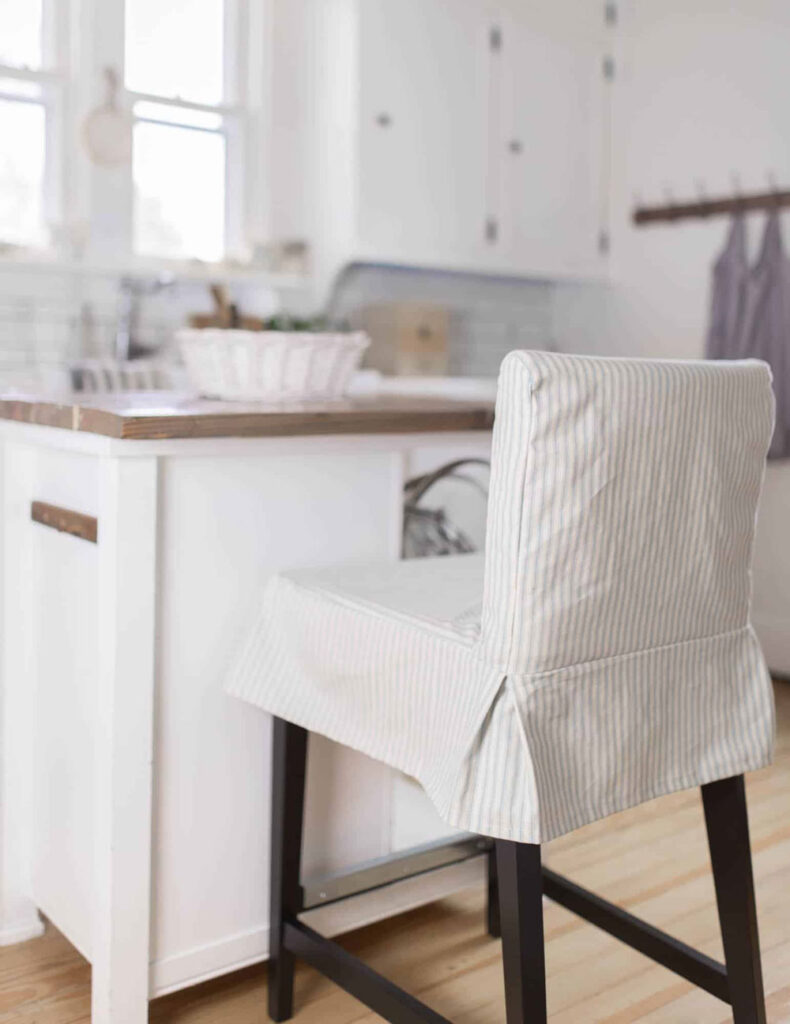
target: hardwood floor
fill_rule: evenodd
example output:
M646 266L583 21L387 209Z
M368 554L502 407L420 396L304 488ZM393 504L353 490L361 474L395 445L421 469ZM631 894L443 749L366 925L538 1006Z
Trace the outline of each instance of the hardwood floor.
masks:
M673 795L586 827L546 847L546 863L718 958L722 957L699 793L695 791ZM457 1024L500 1024L504 1015L499 944L483 933L483 893L475 890L345 936L343 944ZM551 903L545 909L549 1009L552 1024L631 1024L721 1024L732 1019L726 1006ZM769 1020L772 1024L790 1023L790 683L777 684L778 732L776 764L748 778L748 795ZM89 1020L89 967L51 925L43 938L0 951L0 1024L87 1024ZM262 1024L265 1020L265 967L257 967L153 1002L150 1016L152 1024ZM381 1019L307 968L298 971L296 1023L305 1024L370 1024Z

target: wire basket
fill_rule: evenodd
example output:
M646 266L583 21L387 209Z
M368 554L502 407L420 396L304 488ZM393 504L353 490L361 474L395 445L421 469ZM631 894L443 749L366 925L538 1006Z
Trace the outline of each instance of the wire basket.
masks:
M177 335L189 382L201 395L231 400L260 401L331 399L342 397L370 342L364 333L324 333L273 331L254 331L210 328L206 329L182 329Z
M471 458L452 462L434 471L414 478L406 482L404 489L404 508L402 554L404 558L431 557L475 552L482 546L488 491L487 478L491 463L486 459Z

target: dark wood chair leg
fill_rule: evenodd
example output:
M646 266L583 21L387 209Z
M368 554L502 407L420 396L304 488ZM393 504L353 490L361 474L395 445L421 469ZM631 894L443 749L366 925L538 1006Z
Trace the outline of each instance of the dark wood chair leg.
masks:
M487 854L487 918L486 922L488 934L493 938L501 938L498 874L496 846L495 844Z
M765 1024L766 1017L746 804L743 776L736 776L702 786L702 795L733 1014L734 1024Z
M497 840L496 846L503 962L504 969L507 1024L546 1024L547 1016L542 896L543 890L540 846Z
M273 725L272 819L270 893L270 956L268 970L268 1009L270 1020L277 1022L288 1020L293 1014L294 956L283 945L283 925L286 920L295 918L301 907L300 871L307 745L307 731L275 717Z

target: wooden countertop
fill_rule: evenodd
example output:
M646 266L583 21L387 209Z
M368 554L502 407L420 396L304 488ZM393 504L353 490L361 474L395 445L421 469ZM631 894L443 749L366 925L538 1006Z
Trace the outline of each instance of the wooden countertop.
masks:
M119 439L147 440L181 438L257 437L464 431L491 429L493 422L493 403L485 400L460 400L437 397L388 394L354 397L328 402L256 404L224 402L164 391L160 392L132 392L103 395L70 395L59 399L26 394L0 394L0 419L91 433Z

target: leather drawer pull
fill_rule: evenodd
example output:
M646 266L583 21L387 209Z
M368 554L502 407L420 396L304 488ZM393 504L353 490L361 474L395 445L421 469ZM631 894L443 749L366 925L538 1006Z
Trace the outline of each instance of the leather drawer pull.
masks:
M98 534L98 522L96 518L85 514L39 501L31 501L31 520L60 532L64 532L92 543L96 543Z

